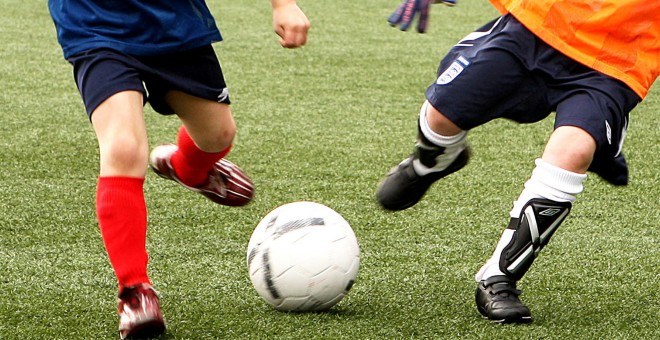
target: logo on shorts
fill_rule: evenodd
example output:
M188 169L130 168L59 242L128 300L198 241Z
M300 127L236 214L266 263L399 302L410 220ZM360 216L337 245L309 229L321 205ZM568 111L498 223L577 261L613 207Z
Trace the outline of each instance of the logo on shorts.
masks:
M436 84L440 85L444 85L449 83L452 81L470 64L468 60L461 56L459 56L437 79Z
M226 101L229 95L229 92L227 88L223 88L222 92L218 95L218 102L222 102Z
M605 121L606 131L606 135L608 142L608 144L612 144L612 131L610 126L607 120Z
M621 154L623 146L623 144L627 134L628 123L628 119L627 116L624 120L624 124L622 129L621 132L621 138L620 138L617 152L615 156L617 157Z

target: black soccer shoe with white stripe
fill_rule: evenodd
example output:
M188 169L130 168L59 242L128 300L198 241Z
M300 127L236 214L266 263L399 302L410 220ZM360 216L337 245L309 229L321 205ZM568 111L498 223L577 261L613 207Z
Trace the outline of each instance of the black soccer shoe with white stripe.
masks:
M531 313L528 307L524 305L518 297L522 292L516 288L516 282L505 276L494 276L479 283L475 295L477 309L483 317L500 324L515 323L528 323L532 322L532 318Z
M413 166L413 161L420 157L414 154L400 163L391 170L379 185L376 194L376 198L379 204L385 209L393 211L403 210L413 206L420 201L430 187L434 182L451 174L461 169L467 164L470 157L470 149L469 146L460 152L456 159L444 170L432 172L423 176L417 174ZM439 154L443 151L439 149Z

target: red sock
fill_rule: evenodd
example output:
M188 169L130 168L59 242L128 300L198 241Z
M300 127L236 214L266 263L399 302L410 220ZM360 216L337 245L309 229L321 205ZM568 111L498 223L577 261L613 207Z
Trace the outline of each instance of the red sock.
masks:
M143 190L144 178L120 177L99 177L97 188L96 203L97 216L104 244L112 266L118 279L120 292L124 287L128 287L143 283L150 283L147 273L148 256L146 250L147 213Z
M226 156L231 149L231 145L219 152L213 153L206 152L198 148L183 125L181 127L178 134L178 151L173 154L171 158L171 164L178 178L185 184L192 187L196 187L205 183L208 177L208 173L213 167L216 162Z

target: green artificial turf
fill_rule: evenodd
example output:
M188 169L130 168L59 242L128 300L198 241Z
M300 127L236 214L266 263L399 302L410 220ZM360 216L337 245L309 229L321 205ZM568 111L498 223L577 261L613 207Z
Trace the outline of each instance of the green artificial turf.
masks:
M230 88L238 132L230 158L250 175L258 188L254 203L242 208L221 207L149 172L145 186L149 217L149 273L159 293L169 328L165 339L457 339L651 339L660 337L659 251L660 153L657 119L660 97L656 86L633 113L625 149L630 168L630 186L615 188L591 174L569 217L519 285L536 321L529 325L495 325L483 320L474 307L474 274L489 256L508 221L508 213L552 129L552 117L531 126L496 120L469 133L475 155L466 168L433 186L422 202L406 211L391 213L380 210L374 199L375 186L387 171L410 153L415 139L417 114L441 57L456 41L498 14L485 0L462 1L454 8L434 5L428 33L402 32L387 25L386 18L400 2L380 0L298 1L313 23L307 46L293 51L280 48L271 25L270 3L260 0L208 1L226 41L215 46ZM63 60L45 1L0 0L4 15L0 28L0 280L0 339L116 339L116 282L98 230L93 203L98 172L98 147L74 83L70 65ZM261 218L277 206L297 200L315 201L332 207L350 222L361 245L361 267L356 285L344 300L327 313L292 314L273 311L255 292L247 275L246 248L250 234ZM174 141L178 125L175 117L160 117L149 106L145 107L151 146Z

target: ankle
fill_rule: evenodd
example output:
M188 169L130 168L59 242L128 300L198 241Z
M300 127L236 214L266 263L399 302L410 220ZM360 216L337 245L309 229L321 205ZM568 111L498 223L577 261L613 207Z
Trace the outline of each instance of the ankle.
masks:
M433 172L443 171L452 165L456 160L468 147L467 141L463 138L462 142L449 146L429 145L425 144L421 141L416 144L413 156L413 168L418 175L423 176Z

